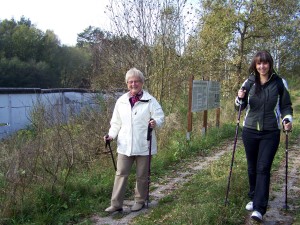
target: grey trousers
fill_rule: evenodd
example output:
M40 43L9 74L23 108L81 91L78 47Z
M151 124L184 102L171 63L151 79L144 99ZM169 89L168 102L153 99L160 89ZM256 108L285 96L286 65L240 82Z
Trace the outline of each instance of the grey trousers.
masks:
M148 184L148 156L129 156L118 154L117 163L117 171L115 177L113 190L111 200L111 206L118 208L122 208L124 199L129 173L135 160L136 163L136 179L135 194L134 198L135 202L143 204L147 198Z

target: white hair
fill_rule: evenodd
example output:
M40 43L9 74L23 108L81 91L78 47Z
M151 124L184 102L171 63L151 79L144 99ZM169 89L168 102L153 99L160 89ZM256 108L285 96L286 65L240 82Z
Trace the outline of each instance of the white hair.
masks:
M132 68L128 70L125 77L125 82L127 83L129 78L133 77L137 77L141 79L139 80L143 81L141 82L144 83L145 78L142 72L139 70L135 68Z

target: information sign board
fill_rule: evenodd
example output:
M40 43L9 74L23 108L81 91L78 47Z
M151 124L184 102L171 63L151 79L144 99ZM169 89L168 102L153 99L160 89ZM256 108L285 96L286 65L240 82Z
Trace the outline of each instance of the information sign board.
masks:
M220 106L220 86L219 82L215 81L209 81L208 94L208 104L207 102L208 109L219 108Z
M214 81L205 81L193 80L192 95L192 107L191 111L194 112L198 112L206 110L220 107L220 85L218 82Z
M192 112L196 112L203 111L207 109L208 95L208 81L205 81L193 80L192 97Z

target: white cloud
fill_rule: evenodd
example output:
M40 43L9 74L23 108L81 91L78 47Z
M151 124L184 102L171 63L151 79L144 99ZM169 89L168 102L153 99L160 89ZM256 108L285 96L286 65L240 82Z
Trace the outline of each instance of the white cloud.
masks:
M89 26L99 27L107 31L109 22L108 18L104 12L109 0L51 0L47 1L43 0L0 0L0 20L9 19L14 18L17 22L23 16L31 20L32 23L35 24L38 29L45 31L48 29L53 30L60 40L62 44L71 45L76 45L77 34L80 33Z

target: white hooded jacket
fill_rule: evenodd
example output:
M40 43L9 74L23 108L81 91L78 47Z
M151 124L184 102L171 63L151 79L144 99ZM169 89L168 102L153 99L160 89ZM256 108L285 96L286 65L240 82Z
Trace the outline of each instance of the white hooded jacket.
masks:
M110 124L111 125L108 135L115 139L118 135L117 142L117 152L128 156L139 155L148 155L149 151L147 137L148 125L151 118L156 121L156 127L161 127L164 122L164 114L162 108L155 98L147 92L143 90L143 94L141 100L135 103L132 109L129 101L130 96L129 92L126 93L119 98L116 103L115 106ZM152 155L157 153L157 144L155 132L155 129L153 129L152 134L152 140L151 153Z

